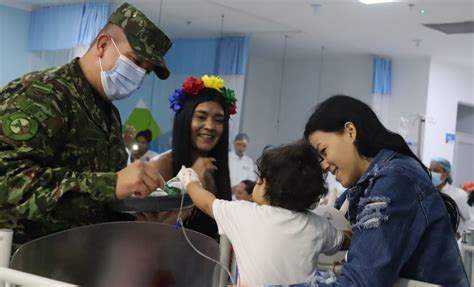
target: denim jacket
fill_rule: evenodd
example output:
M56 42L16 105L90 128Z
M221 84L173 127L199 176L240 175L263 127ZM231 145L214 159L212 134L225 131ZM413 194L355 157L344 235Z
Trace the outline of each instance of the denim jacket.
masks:
M350 201L348 215L352 226L353 236L347 260L335 283L331 284L322 284L318 286L392 286L399 277L437 284L444 286L469 286L458 248L443 201L436 191L428 175L415 159L387 149L378 152L366 172L356 184L346 191Z

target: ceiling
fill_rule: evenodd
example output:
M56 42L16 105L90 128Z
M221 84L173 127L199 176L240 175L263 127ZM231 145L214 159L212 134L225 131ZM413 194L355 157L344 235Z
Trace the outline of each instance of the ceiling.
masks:
M394 3L366 5L354 0L175 0L127 0L143 11L163 28L172 38L189 37L213 37L221 35L251 35L251 45L258 51L268 54L281 54L287 34L287 51L289 55L311 56L320 54L324 45L324 53L365 54L375 54L392 57L428 56L447 62L474 67L474 34L458 34L448 35L421 25L468 21L474 20L474 0L421 0L401 1ZM32 8L40 6L79 2L85 2L74 0L0 0L1 3ZM112 1L115 7L123 1Z

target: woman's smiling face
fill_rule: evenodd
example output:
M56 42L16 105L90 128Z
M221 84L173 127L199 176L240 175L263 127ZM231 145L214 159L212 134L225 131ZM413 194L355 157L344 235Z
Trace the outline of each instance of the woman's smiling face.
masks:
M218 103L214 101L206 101L208 102L203 102L197 105L193 113L191 124L191 142L195 150L199 153L206 154L212 150L217 144L224 130L225 116L222 106Z
M335 176L337 181L341 183L346 189L356 184L365 172L370 162L366 159L360 156L355 145L356 133L355 127L352 123L348 122L345 127L342 133L317 131L311 133L307 138L320 157L320 165L325 172L330 172Z

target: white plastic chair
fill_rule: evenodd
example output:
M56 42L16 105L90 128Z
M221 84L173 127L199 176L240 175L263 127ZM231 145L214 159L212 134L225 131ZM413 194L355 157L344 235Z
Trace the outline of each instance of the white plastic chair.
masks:
M340 210L337 210L334 206L336 201L337 195L337 189L331 189L328 194L327 205L320 205L313 210L314 213L323 217L327 218L334 227L339 230L346 230L351 228L350 222L344 217L348 209L349 203L347 199L342 205ZM318 264L317 268L321 271L334 271L338 272L342 269L342 265L334 265L334 262L341 262L346 258L347 251L340 251L335 254L331 256L327 256L321 253L318 258Z

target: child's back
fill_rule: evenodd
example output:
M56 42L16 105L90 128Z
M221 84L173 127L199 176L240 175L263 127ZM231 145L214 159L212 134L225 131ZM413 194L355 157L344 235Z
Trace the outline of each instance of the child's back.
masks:
M338 251L343 241L343 233L332 227L326 218L321 217L311 212L297 212L282 208L268 205L261 205L245 201L233 201L215 200L213 204L213 214L221 234L226 234L232 243L236 255L241 283L248 286L279 284L293 284L307 281L316 269L319 252L330 255Z
M234 248L240 272L241 284L250 286L263 285L296 284L308 281L316 269L318 256L321 252L330 255L338 251L343 244L348 245L342 232L333 228L327 220L308 211L327 191L323 174L318 158L311 146L304 141L267 150L257 161L258 179L251 195L255 203L244 201L231 202L217 199L194 181L199 182L199 176L191 169L184 169L177 175L194 202L201 210L216 220L220 233L228 236ZM194 167L198 170L216 170L211 160L201 158L195 162Z

